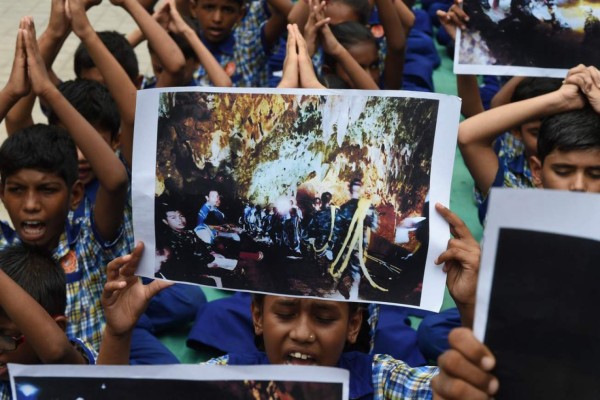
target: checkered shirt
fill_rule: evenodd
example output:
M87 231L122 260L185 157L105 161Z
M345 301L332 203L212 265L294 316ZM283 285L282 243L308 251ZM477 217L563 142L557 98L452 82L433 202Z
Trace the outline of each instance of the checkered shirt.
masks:
M222 43L215 44L203 41L206 46L224 69L228 71L227 66L235 65L235 69L231 77L234 87L268 87L269 72L268 59L271 50L266 47L264 35L264 27L269 15L263 0L255 0L249 4L247 13L239 25L234 28L230 37ZM193 76L199 86L212 86L204 67L200 66Z

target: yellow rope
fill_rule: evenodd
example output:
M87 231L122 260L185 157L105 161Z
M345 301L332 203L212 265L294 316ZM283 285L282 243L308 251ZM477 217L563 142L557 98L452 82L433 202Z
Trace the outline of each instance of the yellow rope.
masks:
M331 226L329 235L327 240L324 244L322 248L318 249L315 248L314 243L314 239L310 242L313 248L313 251L318 254L326 250L331 239L333 235L334 226L335 220L335 209L337 209L333 206L330 206L331 218Z
M383 291L388 291L388 289L383 288L374 282L367 269L365 263L365 255L363 247L363 240L364 220L371 204L369 200L365 199L359 199L357 209L353 216L345 238L340 251L330 266L329 271L333 278L339 279L348 266L353 250L358 243L358 251L360 255L359 260L360 267L371 286ZM336 274L335 267L340 260L345 250L347 251L340 268ZM365 234L370 235L370 228Z

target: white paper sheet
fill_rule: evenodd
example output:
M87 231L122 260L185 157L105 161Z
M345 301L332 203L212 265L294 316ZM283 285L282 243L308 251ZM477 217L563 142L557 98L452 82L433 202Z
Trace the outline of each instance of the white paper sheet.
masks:
M349 371L340 368L273 365L234 366L200 365L119 366L51 365L34 365L8 364L14 399L43 399L55 394L62 398L97 399L101 398L142 399L146 400L170 398L181 398L182 390L190 390L185 397L196 398L215 398L209 395L212 391L219 392L223 398L247 398L252 389L258 387L250 382L264 382L260 387L263 392L270 383L269 390L294 389L313 398L347 399L349 395Z
M299 253L284 253L277 240L264 233L253 233L251 246L248 250L250 229L234 216L247 203L260 205L263 209L277 207L282 222L292 218L292 211L283 212L286 202L292 202L296 214L309 214L305 196L317 197L327 190L334 194L333 204L340 208L350 197L348 190L349 177L354 173L363 180L363 197L369 199L379 219L379 225L363 243L368 246L366 267L375 283L379 287L390 290L391 296L373 286L364 277L356 301L372 301L401 304L438 311L443 300L445 274L432 262L445 248L449 236L447 225L432 207L437 201L448 205L461 100L453 96L395 91L337 91L250 89L181 88L138 91L133 162L133 214L135 238L146 243L145 253L138 272L143 276L154 277L156 265L172 256L155 245L164 238L160 231L167 223L157 216L154 203L168 194L169 202L174 196L187 201L186 230L194 230L221 257L238 260L236 271L244 271L235 278L224 274L217 259L205 275L210 277L214 270L215 280L171 279L163 267L161 271L167 279L217 286L216 280L221 280L224 288L344 300L334 283L294 275L293 268L319 264L325 271L323 254L310 253L310 243L303 238ZM428 226L431 233L424 269L421 292L394 289L408 274L400 258L415 251L419 243L413 235L410 243L401 247L394 243L396 227L401 227L404 219L421 217L424 204L429 204L429 218L422 226ZM207 200L201 192L216 181L219 185L220 204L228 223L209 232L195 225L195 215ZM283 270L288 280L261 287L250 276L267 277ZM404 188L413 185L416 189L403 197L389 188L399 183L396 179L405 179ZM182 92L197 93L196 100L182 106ZM415 127L428 120L430 129L416 132ZM283 113L295 114L295 126ZM431 166L421 168L412 164L414 160ZM165 129L159 136L159 114ZM168 152L171 138L179 142ZM322 157L336 153L338 158L327 160ZM217 182L229 173L226 184ZM388 111L397 104L400 113ZM277 247L277 258L270 250ZM302 127L312 124L314 131ZM252 168L252 176L243 175ZM232 255L231 248L241 249Z

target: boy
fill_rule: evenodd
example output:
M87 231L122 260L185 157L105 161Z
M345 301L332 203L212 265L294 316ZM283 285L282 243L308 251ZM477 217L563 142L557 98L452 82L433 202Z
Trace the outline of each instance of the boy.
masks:
M267 17L265 10L267 6L263 1L252 1L248 3L248 10L245 9L245 0L190 0L190 12L198 21L202 32L199 37L231 78L234 87L268 87L269 74L267 60L272 48L274 47L286 26L286 13L277 10L285 9L289 1L270 2L273 6L271 16ZM203 85L208 85L208 75L202 66L196 73L196 81ZM273 3L286 3L281 6Z
M0 399L4 400L12 398L6 365L7 363L38 364L94 364L96 355L94 350L79 339L69 338L65 335L66 321L65 313L66 301L66 288L65 275L61 268L44 249L31 247L21 244L16 244L0 251Z
M537 118L548 112L556 114L543 121L538 138L537 156L531 158L532 172L536 186L551 189L600 193L600 72L594 67L586 67L581 65L570 70L563 86L558 91L518 103L497 108L494 114L499 122L506 118L510 120L502 123L520 122L526 118ZM448 399L477 398L489 398L498 390L498 381L490 373L495 363L492 353L480 342L475 338L470 330L460 328L451 332L449 336L450 349L442 355L439 362L442 373L431 383L435 392ZM558 111L567 111L557 115ZM521 113L519 109L526 110ZM583 98L584 93L587 101Z
M475 192L479 210L479 216L481 223L485 218L487 207L487 194L491 187L534 187L529 164L530 157L535 156L537 136L541 122L539 117L525 120L513 126L490 124L487 119L489 114L482 113L471 117L460 124L458 138L460 150L466 165L474 179L476 188ZM511 99L513 103L549 93L556 90L560 85L560 80L545 78L527 78L518 85Z
M16 230L3 223L0 235L0 246L19 241L34 246L44 248L58 260L67 274L67 287L68 297L66 313L68 317L67 334L72 337L80 337L98 348L104 321L103 312L99 304L104 274L103 263L119 254L126 245L121 230L121 224L127 189L127 173L112 150L90 124L74 110L49 79L37 46L33 22L28 16L21 20L19 34L23 37L21 53L25 55L27 70L26 76L35 94L48 103L71 135L73 140L57 128L41 125L34 125L8 138L0 148L0 196ZM91 217L70 223L66 220L69 210L76 208L82 198L83 190L81 182L77 180L77 160L75 143L87 158L99 181L96 203Z

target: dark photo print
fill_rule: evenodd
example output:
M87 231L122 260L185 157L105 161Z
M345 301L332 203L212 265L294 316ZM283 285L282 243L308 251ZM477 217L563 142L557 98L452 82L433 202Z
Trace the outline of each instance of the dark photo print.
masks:
M498 359L495 373L500 383L500 389L496 399L600 399L600 371L597 366L600 355L600 320L596 317L600 298L598 283L600 279L600 242L593 240L558 234L516 229L500 229L485 337L485 342Z
M439 99L363 96L161 92L157 139L155 208L156 277L225 288L293 295L419 305L429 241L428 194L430 189L431 167Z

